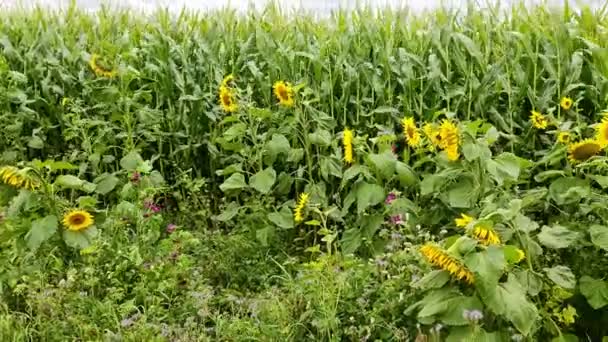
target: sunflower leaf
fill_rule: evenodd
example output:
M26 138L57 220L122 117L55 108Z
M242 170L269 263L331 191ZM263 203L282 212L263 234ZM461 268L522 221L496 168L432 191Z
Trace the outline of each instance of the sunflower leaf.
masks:
M66 244L71 247L77 249L83 249L91 245L98 232L96 226L92 226L80 231L72 231L67 229L63 231L63 237Z
M35 220L32 224L32 228L28 233L26 237L28 247L33 250L38 249L41 244L45 241L49 239L57 230L58 226L58 221L57 217L53 215L49 215L41 219Z

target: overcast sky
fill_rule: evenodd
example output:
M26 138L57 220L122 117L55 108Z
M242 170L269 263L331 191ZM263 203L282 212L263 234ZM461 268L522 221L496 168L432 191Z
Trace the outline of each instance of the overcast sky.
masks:
M257 8L262 8L271 0L75 0L82 9L93 10L98 9L103 3L112 6L126 6L147 11L153 10L159 7L167 8L173 11L178 11L184 7L195 9L215 9L229 6L239 10L245 10L252 7ZM348 0L274 0L284 9L291 9L300 8L325 13L337 8L355 8L359 4L368 4L374 7L390 6L395 7L406 6L415 10L431 9L442 5L452 7L465 7L467 0ZM70 0L0 0L0 6L23 6L27 7L37 4L53 7L64 7L70 4ZM523 0L523 3L531 6L542 2L553 6L563 4L564 0ZM584 4L599 5L603 0L580 0L578 1L569 1L573 4L579 3ZM499 0L502 6L507 5L512 2L521 2L517 0ZM478 0L482 7L486 0Z

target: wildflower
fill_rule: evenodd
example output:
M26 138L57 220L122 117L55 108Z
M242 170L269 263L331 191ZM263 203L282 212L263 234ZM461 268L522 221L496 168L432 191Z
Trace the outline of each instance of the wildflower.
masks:
M94 73L99 77L113 78L116 74L116 71L109 68L100 64L99 62L100 56L96 54L92 54L90 60L89 59L89 64Z
M464 311L463 309L463 318L474 323L476 323L481 320L484 318L482 311L474 309L475 310L469 310L465 309Z
M394 225L400 225L404 223L403 219L403 215L399 214L398 214L390 217L390 223Z
M148 199L144 201L144 208L149 210L154 213L157 213L161 211L161 207L153 202L152 200Z
M344 156L344 161L348 164L354 163L353 162L353 148L352 144L353 138L353 133L350 129L346 128L345 128L343 132L343 136Z
M166 228L166 232L170 234L173 233L176 229L177 227L178 226L172 223L171 223L169 224L168 224Z
M595 138L598 143L604 148L608 145L608 115L606 115L602 120L596 127L596 136Z
M539 112L533 110L532 112L531 110L530 121L531 121L534 128L541 129L545 129L548 125L548 121L546 117L542 114Z
M590 139L586 139L579 142L570 144L568 147L569 153L569 157L570 161L574 163L584 161L599 153L601 149L601 145L595 140Z
M132 176L131 175L130 181L134 183L138 183L140 181L141 175L138 171L135 171Z
M294 104L294 98L293 100L294 93L293 89L290 83L282 81L278 81L274 83L273 88L274 93L278 100L281 105L288 107L292 107Z
M390 192L387 196L385 200L385 204L390 205L393 201L397 199L397 195L393 192Z
M299 198L297 205L294 212L294 221L297 223L301 222L304 220L304 216L303 211L305 208L309 200L309 194L305 193L302 193Z
M557 137L558 144L559 143L563 144L567 144L570 142L571 138L571 136L569 132L560 132Z
M403 131L407 142L410 147L417 147L420 143L420 135L417 127L413 118L409 117L403 119L401 123L402 123Z
M519 249L516 250L517 256L517 260L514 262L518 263L525 259L525 252L523 250Z
M495 245L500 244L500 239L496 232L494 231L492 227L487 226L483 225L479 225L473 229L472 234L475 238L485 245Z
M73 231L81 231L88 228L94 224L94 220L91 214L86 211L82 210L72 210L64 215L63 220L63 224L68 230Z
M228 113L232 113L236 111L238 107L233 90L226 86L222 85L219 91L219 99L220 105L224 111Z
M474 221L474 218L463 213L462 212L460 218L456 218L455 221L456 226L459 227L463 228L467 227L467 225L473 221Z
M457 278L457 279L462 280L470 284L474 281L472 273L455 258L439 247L428 243L423 246L420 249L421 254L432 264L441 268Z
M18 188L23 189L32 190L38 187L39 183L28 173L29 169L20 169L16 167L10 166L5 166L0 168L0 181L8 185Z
M573 103L573 101L571 98L567 97L562 97L560 101L560 105L562 109L567 110L569 110L571 107Z
M459 130L457 126L451 121L446 119L441 124L439 128L440 148L446 151L447 156L449 161L454 161L458 160L459 156L458 148L460 143Z

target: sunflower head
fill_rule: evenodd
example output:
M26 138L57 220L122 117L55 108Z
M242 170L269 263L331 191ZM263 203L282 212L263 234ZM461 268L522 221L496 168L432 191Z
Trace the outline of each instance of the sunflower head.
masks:
M294 92L293 88L290 83L282 81L276 81L273 86L273 91L280 104L287 107L292 107L294 104Z
M447 151L446 152L448 155L448 159L453 160L457 160L459 155L458 152L458 147L460 143L459 130L456 124L449 120L445 119L442 122L439 128L440 148Z
M89 65L95 74L99 77L114 78L112 77L116 76L116 71L109 67L104 63L101 61L101 57L100 56L96 54L92 54L90 59L89 61Z
M562 97L560 101L560 105L562 109L567 110L568 110L572 107L573 101L571 98L567 97Z
M0 181L6 184L16 188L22 189L33 190L40 185L38 181L31 175L28 168L20 169L16 167L10 166L4 166L0 168Z
M63 218L63 224L68 230L73 231L80 231L84 230L88 228L94 224L94 220L91 214L86 211L82 210L72 210L65 214Z
M224 111L228 113L232 113L236 111L238 107L233 90L226 86L222 85L221 84L219 92L219 102L221 107Z
M413 117L407 117L402 120L403 133L404 133L407 144L411 147L417 147L420 143L421 139L420 134Z
M221 84L221 86L228 87L230 87L232 82L234 81L234 77L233 74L230 74L225 77L224 78Z
M304 219L304 210L309 200L309 194L307 193L301 193L294 211L294 220L297 224L298 223L302 222Z
M571 139L571 135L570 132L562 131L564 132L559 132L557 138L558 143L562 144L566 144L570 143Z
M469 216L463 213L462 212L460 217L455 219L455 222L456 226L462 228L466 228L468 224L475 220L474 217Z
M608 115L606 115L602 120L596 127L596 140L602 147L603 148L607 146L608 146Z
M479 241L485 245L497 245L501 243L500 238L493 228L485 224L481 224L474 227L471 233L474 237Z
M569 158L571 162L575 163L584 161L592 157L600 152L602 148L600 143L598 141L591 139L586 139L579 142L572 143L568 146Z
M547 128L548 124L548 120L547 119L544 115L537 111L532 110L534 111L531 111L530 120L532 124L533 127L539 129L543 129Z
M525 259L525 252L522 250L518 248L516 251L517 255L517 258L516 263L518 263Z
M458 279L466 282L472 284L474 280L473 274L457 259L449 254L440 247L430 243L427 243L420 248L421 254L432 264L445 270Z
M345 128L343 132L343 136L344 156L344 161L348 164L349 164L353 163L354 159L353 154L353 144L352 146L353 138L353 131L347 128Z
M423 126L423 130L427 138L431 144L430 147L433 151L436 147L440 147L441 143L441 137L439 129L437 129L436 125L432 123L427 123Z

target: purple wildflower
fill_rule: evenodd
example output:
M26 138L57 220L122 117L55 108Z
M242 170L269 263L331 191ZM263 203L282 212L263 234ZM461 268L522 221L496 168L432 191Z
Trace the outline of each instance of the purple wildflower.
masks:
M392 192L388 194L385 200L385 204L390 205L397 197L395 193Z
M130 181L134 183L138 183L140 181L141 175L139 172L135 171L132 176L131 175Z
M168 224L166 228L166 232L170 234L173 233L176 229L177 227L178 226L172 223L171 223L169 224Z
M144 201L144 208L149 210L154 213L157 213L161 211L161 207L155 204L152 200L148 199Z
M390 223L394 225L400 225L404 223L403 218L404 217L400 214L398 214L390 217Z

